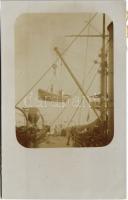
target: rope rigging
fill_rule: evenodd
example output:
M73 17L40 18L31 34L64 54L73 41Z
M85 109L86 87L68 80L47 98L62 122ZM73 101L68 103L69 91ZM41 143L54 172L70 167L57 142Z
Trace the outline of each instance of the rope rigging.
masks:
M67 125L68 127L72 121L72 120L75 116L79 110L80 107L82 103L82 98L80 102L80 103L73 114ZM92 85L93 84L97 74L98 69L97 69L88 87L86 90L86 94L87 94ZM64 107L61 112L60 112L56 118L52 123L52 125L56 122L59 117L64 113L66 107ZM94 63L90 69L88 73L89 74L94 67L98 62L96 63ZM76 92L75 90L75 94L78 90L78 88ZM99 69L99 66L98 67Z
M83 100L82 98L78 106L72 116L70 120L67 125L68 127L72 121L73 117L74 118L77 113L77 112L79 109L82 103L82 99ZM89 86L86 91L86 95L87 94L93 83L96 77L97 73L97 70L93 77L91 82L90 82ZM58 119L64 112L66 108L66 106L65 106L55 119L52 123L51 125L55 124L55 123Z
M80 103L73 114L68 124L67 125L67 126L71 124L69 123L71 123L73 118L74 118L78 111L81 105L82 101L82 98ZM86 90L86 94L87 94L93 83L96 77L97 73L97 71L98 69L97 69L88 87ZM95 62L94 63L90 69L88 73L88 76L94 67L98 62L99 61ZM66 109L64 107L64 109L61 114L60 112L60 115L58 115L57 120L62 113L63 115L63 111ZM109 41L108 39L107 43L107 45ZM78 90L75 92L76 93ZM99 68L99 66L97 67Z
M19 99L16 104L15 107L27 96L38 83L43 79L45 75L49 72L53 65L51 65L42 75L33 85L24 95L24 96ZM85 32L85 30L92 21L97 15L97 13L93 15L89 21L81 30L78 34L79 36L84 30ZM79 38L75 37L64 50L62 53L63 56L68 50L74 43L74 42ZM58 58L57 58L53 64L55 64L57 62Z
M66 125L69 126L72 121L73 117L74 118L78 111L82 103L82 98L78 106L72 116L68 124ZM97 74L97 71L94 75L90 84L86 91L86 96L88 92L94 81Z
M50 66L42 75L37 81L26 93L16 104L16 106L29 94L32 90L46 75L51 69L54 69L54 73L55 76L56 74L56 69L53 68L55 67L53 66L57 66L56 63L58 62L59 58L57 58L53 65ZM80 35L88 26L88 35L89 33L89 26L90 24L97 14L95 14L88 22L84 28L80 31L78 35ZM65 54L68 50L78 38L79 37L75 37L71 42L65 49L62 53L62 55ZM68 122L67 126L70 125L70 124L78 111L82 102L82 98L81 101L79 105L73 114L69 122ZM64 113L66 107L64 107L56 118L52 123L52 125L56 122L59 117ZM85 63L87 63L87 59L88 45L88 39L90 38L87 38L86 45L87 43L85 51ZM86 95L88 91L92 85L96 76L97 72L96 72L93 77L91 83L90 82L88 89L87 87L86 93ZM85 69L84 67L83 74L84 74L83 78L82 85L84 85L85 79ZM94 63L88 73L89 74L92 70L96 63ZM61 63L61 68L62 66L62 61Z
M83 88L84 88L86 76L86 69L88 61L88 56L87 58L88 54L88 49L89 41L89 37L86 38L86 42L85 55L85 63L83 67L83 77L82 84ZM79 119L81 122L82 112L82 107L80 107L80 114ZM87 34L89 35L90 29L90 25L89 25L87 30ZM90 17L89 16L89 18L90 18Z
M19 99L15 106L15 107L28 95L32 90L44 77L50 70L52 67L51 65L43 74L40 78L41 79L38 79L32 87L27 91L23 97Z

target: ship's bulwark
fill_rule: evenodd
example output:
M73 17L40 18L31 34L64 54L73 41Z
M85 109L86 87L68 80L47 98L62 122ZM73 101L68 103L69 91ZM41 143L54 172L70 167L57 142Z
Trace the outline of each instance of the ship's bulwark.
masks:
M107 121L101 121L98 119L93 122L87 125L83 125L77 126L68 127L62 130L62 135L65 136L67 135L68 140L67 145L71 145L70 144L71 139L73 142L73 146L76 147L100 147L105 146L110 143L110 142L112 139L111 135L108 135L107 126Z

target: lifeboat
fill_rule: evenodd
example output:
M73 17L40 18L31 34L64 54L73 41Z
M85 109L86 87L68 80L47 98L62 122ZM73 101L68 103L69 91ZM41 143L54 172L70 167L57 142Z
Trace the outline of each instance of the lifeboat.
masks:
M57 94L50 92L40 89L38 91L38 96L40 100L42 100L54 102L66 102L70 97L70 95L64 94L62 94L62 91L58 91L60 92Z

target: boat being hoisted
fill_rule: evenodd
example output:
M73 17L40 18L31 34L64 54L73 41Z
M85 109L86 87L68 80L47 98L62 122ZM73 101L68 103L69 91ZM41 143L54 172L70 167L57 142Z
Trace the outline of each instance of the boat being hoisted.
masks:
M45 90L39 89L38 92L38 96L40 100L48 101L52 102L50 101L55 102L67 102L67 101L70 97L70 95L64 94L63 94L61 89L58 93L58 94L51 92L49 92Z
M57 81L57 75L56 77L58 65L57 64L53 64L52 66L53 74L54 77L53 78L54 80L53 81L54 83L51 83L50 90L38 89L38 96L39 100L54 102L64 102L66 103L67 101L71 96L67 94L64 94L63 90L62 89L62 88L55 91L54 88L55 90L54 86L55 81Z
M73 80L79 90L88 104L89 110L86 121L88 122L90 113L89 113L91 109L97 118L91 123L75 124L70 125L73 119L81 105L82 100L78 106L72 116L70 120L62 130L61 135L67 136L67 142L66 146L70 144L70 137L74 143L72 145L76 147L97 147L104 146L110 143L113 137L114 127L114 112L113 97L114 99L113 92L113 23L111 22L107 27L108 31L108 35L106 35L106 18L104 13L103 15L103 31L102 35L98 35L102 40L102 45L100 57L100 70L96 71L100 74L100 92L97 94L87 96L87 91L85 91L83 86L79 80L75 75L71 69L69 64L65 60L62 53L60 52L58 47L55 47L54 50L60 60L60 67L64 66L67 71ZM50 89L38 89L38 97L41 101L58 102L62 103L62 102L66 103L71 97L71 95L65 94L62 89L60 89L61 84L59 82L59 89L58 87L54 89L54 84L57 79L56 72L59 65L55 64L50 67L34 85L20 100L16 105L30 92L49 71L51 69L53 69L54 80L52 82ZM34 107L31 111L29 108L29 115L30 115L28 120L33 124L33 127L37 127L35 125L38 120L38 115L35 115L36 111ZM50 128L62 114L64 110L62 110L52 124L47 129L47 133L50 129ZM75 38L82 37L91 37L90 35L81 35L81 31L79 35L70 35ZM108 50L106 50L106 37L109 37L108 43ZM41 131L44 132L44 125ZM93 37L98 37L95 35ZM75 41L76 39L72 40Z
M86 94L83 88L71 70L69 66L64 59L58 48L54 49L57 54L70 74L72 78L85 98L88 103L95 114L97 118L96 120L89 124L70 126L65 127L63 130L63 134L66 134L68 138L67 143L68 146L70 143L70 138L72 138L73 142L73 146L82 147L95 147L104 146L110 143L113 137L114 127L114 123L113 102L113 23L111 22L108 26L107 28L109 33L109 48L108 61L107 59L105 45L105 14L103 14L103 28L102 41L101 58L101 62L100 64L101 70L99 71L101 75L101 86L100 93L89 97ZM98 99L96 100L94 102L94 99Z

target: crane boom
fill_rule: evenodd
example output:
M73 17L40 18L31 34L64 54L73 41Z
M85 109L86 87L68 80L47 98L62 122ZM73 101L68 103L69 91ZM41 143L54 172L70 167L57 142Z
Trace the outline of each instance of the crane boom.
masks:
M80 90L83 95L88 103L91 107L95 114L98 118L100 121L100 119L99 115L94 106L91 105L89 100L82 87L79 82L75 76L66 62L59 51L57 47L54 48L54 49L57 54L60 58L66 68L73 79L77 86Z

